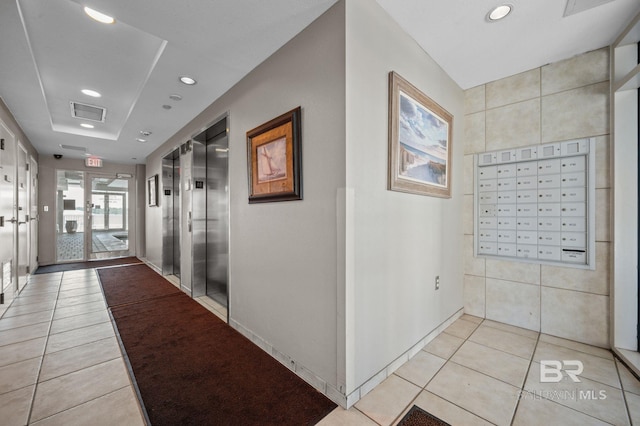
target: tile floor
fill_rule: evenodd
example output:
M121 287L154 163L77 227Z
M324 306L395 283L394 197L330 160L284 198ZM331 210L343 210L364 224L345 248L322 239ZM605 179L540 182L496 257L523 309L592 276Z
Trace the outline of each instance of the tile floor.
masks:
M95 269L38 275L33 275L24 289L0 319L0 423L5 426L16 425L145 425L97 279Z
M349 410L338 408L320 422L321 426L344 425L394 425L415 404L453 425L530 425L549 424L578 425L640 425L640 382L606 350L475 317L464 315ZM85 270L32 276L28 284L0 320L0 424L5 425L66 425L70 424L113 425L143 425L144 421L128 375L94 270ZM580 360L584 367L577 383L566 377L559 383L540 383L540 362L544 360ZM200 301L220 317L227 316L225 312Z
M453 425L632 425L640 425L640 382L607 350L475 317L464 315L433 340L426 347L348 410L338 408L320 422L319 426L350 425L396 425L412 405L417 405L432 414ZM541 362L551 360L582 361L583 371L577 377L581 382L574 382L564 371L562 380L557 383L542 382L540 374ZM547 370L544 377L553 378L557 374ZM568 364L565 371L574 371L578 367Z

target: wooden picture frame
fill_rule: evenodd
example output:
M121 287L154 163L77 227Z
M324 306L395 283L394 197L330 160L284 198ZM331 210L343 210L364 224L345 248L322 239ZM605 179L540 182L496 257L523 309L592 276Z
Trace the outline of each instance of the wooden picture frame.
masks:
M388 172L388 190L446 198L451 198L452 142L453 116L434 101L396 73L390 71L389 78L389 139Z
M280 201L302 200L301 124L301 107L298 107L254 129L247 132L248 177L249 189L249 204Z
M147 179L147 184L148 206L158 206L158 174L155 174Z

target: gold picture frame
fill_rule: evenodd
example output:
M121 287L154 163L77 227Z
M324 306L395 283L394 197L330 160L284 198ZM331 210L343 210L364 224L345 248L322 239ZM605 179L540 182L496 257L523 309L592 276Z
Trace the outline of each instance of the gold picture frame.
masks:
M451 198L452 142L453 116L425 94L395 72L389 72L389 123L388 190L446 198Z

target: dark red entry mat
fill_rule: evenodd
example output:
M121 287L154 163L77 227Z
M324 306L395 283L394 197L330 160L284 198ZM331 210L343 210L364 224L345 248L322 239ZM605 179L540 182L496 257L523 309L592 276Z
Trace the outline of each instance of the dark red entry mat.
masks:
M120 268L98 270L103 288L151 424L158 425L313 425L334 409L336 405L258 347L181 291L173 292L174 286L144 264Z
M50 265L43 266L39 266L33 274L40 274L58 272L86 269L121 265L125 264L142 263L142 261L135 257L125 257L123 258L119 258L100 260L96 260L84 262L67 263Z

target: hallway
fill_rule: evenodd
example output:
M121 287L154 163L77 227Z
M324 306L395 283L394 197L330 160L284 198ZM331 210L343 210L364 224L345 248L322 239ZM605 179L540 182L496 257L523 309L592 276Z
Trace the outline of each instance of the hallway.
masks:
M533 425L538 424L607 424L624 425L640 423L640 383L606 350L475 317L463 315L384 382L372 390L348 411L338 408L323 420L319 425L395 425L413 404L454 425L463 424ZM94 269L32 276L25 289L0 320L0 415L4 425L105 424L145 424L128 374ZM540 383L540 360L579 360L585 365L578 384L566 378L562 383Z

